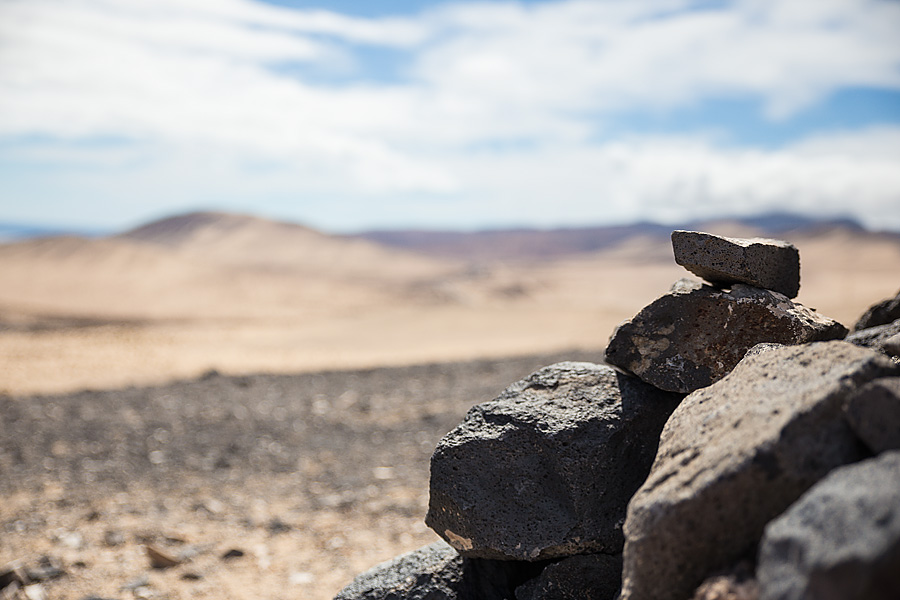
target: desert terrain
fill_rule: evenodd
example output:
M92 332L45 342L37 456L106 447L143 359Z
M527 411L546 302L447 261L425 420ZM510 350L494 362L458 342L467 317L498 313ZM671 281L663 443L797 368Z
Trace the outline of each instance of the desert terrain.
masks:
M436 443L469 409L541 366L566 359L599 361L612 329L688 273L674 263L666 236L633 234L589 250L525 252L428 252L377 243L369 239L325 235L305 227L234 215L202 213L173 218L107 238L56 237L0 245L0 564L18 560L26 570L57 564L66 573L40 583L48 599L125 598L330 598L359 571L437 538L421 523L427 501L428 459ZM870 304L895 294L900 286L900 236L831 225L779 233L799 248L802 262L800 301L850 326ZM769 233L742 222L707 223L704 230L727 235L751 236ZM171 568L151 569L148 545L179 559ZM514 243L537 249L521 234Z
M602 350L613 328L688 273L674 263L666 237L633 235L601 250L527 259L423 254L384 246L362 239L330 236L299 226L236 215L199 213L157 222L119 236L98 239L50 238L0 245L0 357L3 366L0 393L17 395L154 384L195 377L213 369L225 374L280 373L409 364L542 353L571 348ZM801 302L850 325L868 305L897 292L900 237L836 227L784 235L800 249L802 265ZM767 233L738 223L708 223L711 233L750 236Z

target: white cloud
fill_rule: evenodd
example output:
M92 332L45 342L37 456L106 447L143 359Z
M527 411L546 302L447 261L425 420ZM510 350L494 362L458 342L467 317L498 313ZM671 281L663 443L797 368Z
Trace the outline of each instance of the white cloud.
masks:
M461 158L456 165L461 177L476 187L469 210L478 210L478 200L500 199L507 214L530 223L582 225L597 222L624 222L639 219L674 222L715 215L752 214L762 211L793 210L824 216L855 214L873 228L900 228L900 171L896 167L900 151L900 127L882 127L852 134L826 136L774 150L722 148L707 140L690 137L648 137L627 139L598 146L556 147L525 155L483 155Z
M899 181L889 168L900 156L896 130L887 128L839 137L819 138L772 151L719 147L707 138L635 138L603 143L593 142L625 111L663 111L712 98L748 97L761 99L770 118L785 118L846 85L900 89L900 4L878 0L739 0L719 8L697 9L688 0L594 1L449 5L408 18L363 19L322 11L289 10L247 0L9 0L0 3L0 141L39 136L44 144L6 145L6 159L73 167L94 161L97 172L54 171L54 177L114 198L123 189L141 187L141 196L223 199L278 197L338 198L356 208L344 213L386 219L392 214L389 199L419 194L441 199L420 216L406 199L397 206L397 217L460 219L466 212L499 222L504 214L538 223L552 205L551 221L568 222L646 217L677 218L688 213L795 206L841 213L849 199L897 215ZM372 49L392 48L410 66L391 82L352 80L353 68ZM282 64L307 65L312 73L342 75L347 82L336 84L279 69ZM93 147L98 137L127 140L127 148ZM380 217L365 205L382 202ZM18 201L6 192L0 205Z
M455 29L455 36L424 53L417 74L445 97L478 101L485 112L518 111L590 111L602 114L630 108L670 108L713 96L751 94L766 101L771 116L786 116L844 85L862 85L900 88L900 46L894 42L900 22L900 4L884 2L794 0L789 2L747 0L721 10L691 10L692 1L651 0L638 3L575 1L526 8L513 4L486 9L475 3L438 12L442 25Z
M424 195L412 185L405 191L379 180L374 172L363 194L359 183L329 161L310 157L300 165L289 161L248 163L241 153L215 152L213 148L198 147L151 159L123 152L123 160L116 161L112 149L98 151L107 161L103 169L62 171L52 182L41 182L45 192L62 191L83 212L102 211L109 224L130 223L180 209L213 206L297 219L331 230L344 231L376 226L470 227L475 222L487 227L508 224L543 226L583 225L649 219L665 222L775 210L792 210L823 216L855 215L874 229L900 229L900 171L896 167L900 151L900 127L881 127L855 133L823 136L776 149L721 148L710 140L691 137L636 137L599 145L563 144L514 152L482 152L445 155L438 162L456 186ZM114 204L149 206L128 219L125 206L111 206L108 199L117 197L126 189L128 198Z

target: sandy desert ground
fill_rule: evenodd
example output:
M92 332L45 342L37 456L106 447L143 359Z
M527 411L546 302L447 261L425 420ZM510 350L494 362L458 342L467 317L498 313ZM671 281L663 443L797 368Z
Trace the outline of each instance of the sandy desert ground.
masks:
M245 217L223 216L182 231L143 231L143 236L85 240L74 238L50 239L0 246L0 363L4 364L0 392L14 395L153 384L197 376L211 369L227 374L286 373L335 368L356 368L551 352L567 348L602 349L614 327L688 273L674 262L667 242L636 238L606 251L541 262L481 264L422 257L357 240L336 239L304 228ZM872 303L894 294L900 286L900 244L895 237L868 236L855 231L835 230L790 239L800 248L802 265L801 302L849 325ZM751 235L755 233L726 223L717 227L719 233Z
M424 257L258 219L224 216L180 229L145 230L136 235L91 240L64 238L0 245L0 557L0 565L16 560L37 574L45 556L67 573L42 584L49 600L98 598L325 599L371 565L436 539L422 522L427 500L428 459L437 440L461 419L465 411L537 368L564 359L597 361L613 328L688 273L674 263L666 240L635 238L605 251L546 261L476 263ZM895 294L900 286L900 244L895 237L835 229L788 237L801 251L802 283L799 301L849 325L872 303ZM149 544L185 561L168 569L151 569L145 549ZM713 231L731 236L759 233L724 222ZM241 550L242 557L222 558L230 550Z
M567 353L509 359L292 375L213 376L161 386L23 398L0 397L0 581L3 565L18 559L26 570L38 570L45 555L67 573L40 584L50 600L127 598L237 600L329 599L356 575L375 564L438 539L423 523L427 502L428 460L439 438L457 424L471 405L494 398L505 386L546 364L564 360L597 360L591 353ZM167 569L152 569L146 545L186 561ZM231 550L239 550L243 556L223 558Z

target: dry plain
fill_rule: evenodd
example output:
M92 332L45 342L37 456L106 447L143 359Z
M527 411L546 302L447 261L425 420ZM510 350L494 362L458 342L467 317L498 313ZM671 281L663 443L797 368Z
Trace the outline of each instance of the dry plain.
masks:
M602 251L533 261L477 261L430 257L254 218L209 214L192 216L105 239L55 238L0 245L0 435L0 564L17 558L32 566L44 555L60 560L68 574L44 584L50 598L329 598L356 572L435 538L421 522L427 497L427 461L435 442L475 403L485 401L538 366L561 359L598 360L612 329L688 273L673 263L667 240L636 237ZM801 302L849 325L873 302L894 295L900 287L900 243L896 237L837 227L783 235L800 248L802 265ZM197 554L180 566L162 571L148 568L146 544ZM761 234L736 223L718 223L706 230L729 235ZM233 547L245 551L243 559L223 560L222 554Z
M100 239L54 238L0 246L0 360L5 366L0 381L0 393L15 395L152 384L197 376L209 370L233 374L276 373L392 365L541 353L569 348L602 349L614 327L688 273L675 264L666 240L634 238L607 250L546 261L483 263L421 256L361 241L330 237L299 226L230 215L209 215L198 222L187 219L135 235ZM897 292L900 250L897 236L876 236L843 228L787 236L801 251L802 281L799 301L849 325L868 305ZM723 222L710 229L723 234L753 235L760 232Z

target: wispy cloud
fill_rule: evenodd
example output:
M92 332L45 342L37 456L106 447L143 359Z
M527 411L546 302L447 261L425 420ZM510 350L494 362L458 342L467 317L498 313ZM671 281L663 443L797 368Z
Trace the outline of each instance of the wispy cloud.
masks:
M887 126L845 135L830 134L768 150L741 147L740 140L714 140L708 134L609 138L611 127L633 111L663 112L721 98L749 97L760 101L767 119L787 119L843 87L865 87L900 90L900 4L878 0L773 0L718 3L659 0L623 3L573 0L525 5L513 3L448 5L403 18L355 18L324 11L291 10L248 0L81 0L6 0L0 8L0 162L44 164L57 179L111 199L141 182L145 193L197 203L258 204L260 211L304 216L329 227L352 227L384 221L459 222L462 210L481 221L538 220L552 205L556 221L628 219L635 216L663 218L791 203L839 212L850 211L845 194L854 194L859 206L890 213L900 228L900 181L887 168L900 157L899 130ZM353 69L371 52L388 48L397 54L394 76L355 78ZM35 181L23 179L0 199L3 207L42 189ZM338 199L349 210L326 212L300 199L288 210L288 198ZM72 167L96 160L97 172L82 172ZM322 75L343 74L338 83Z

